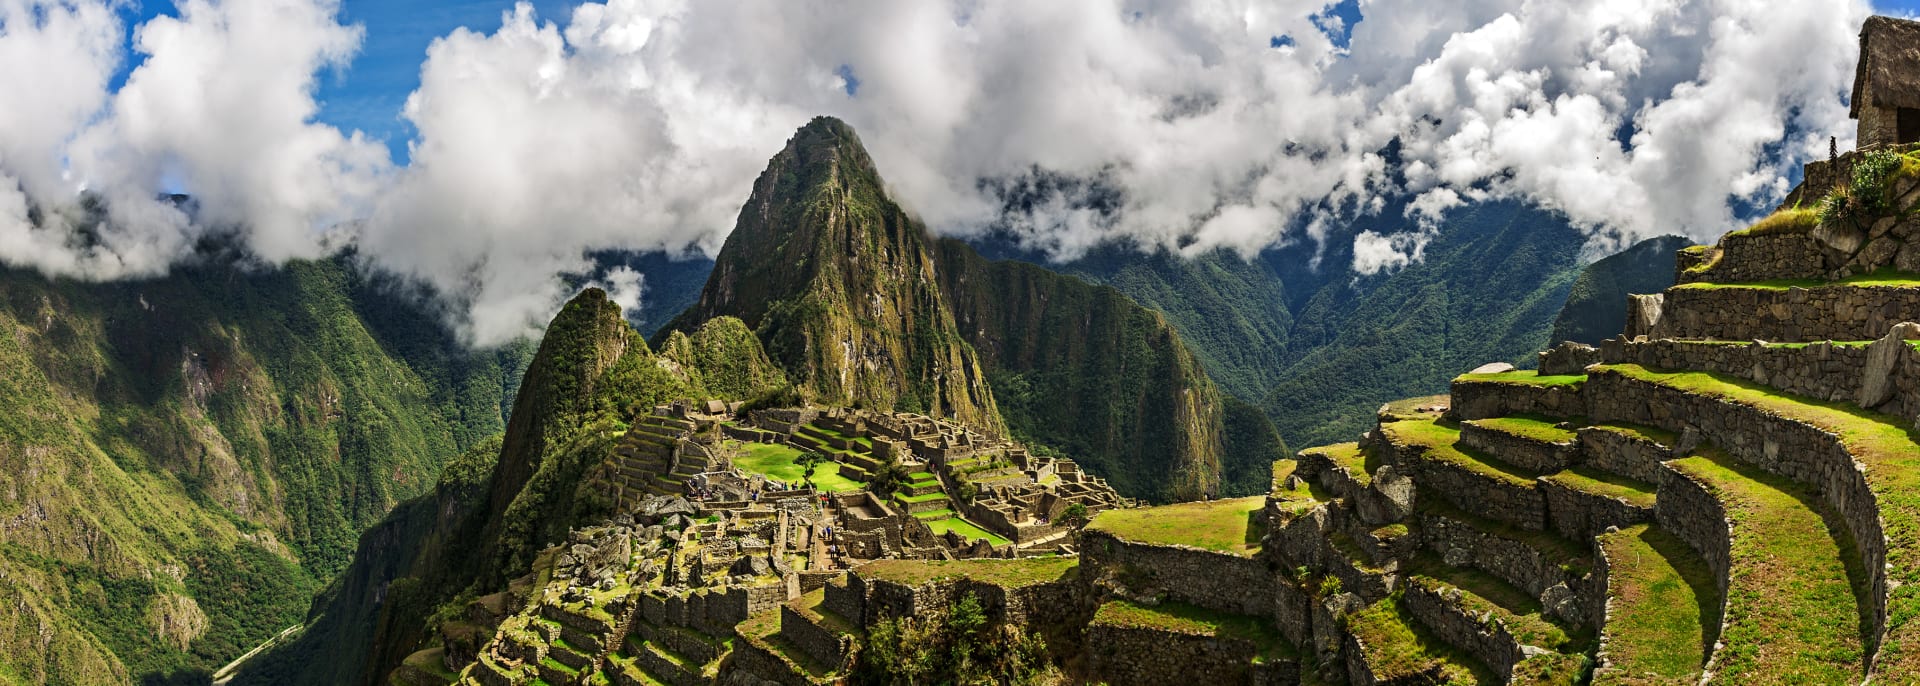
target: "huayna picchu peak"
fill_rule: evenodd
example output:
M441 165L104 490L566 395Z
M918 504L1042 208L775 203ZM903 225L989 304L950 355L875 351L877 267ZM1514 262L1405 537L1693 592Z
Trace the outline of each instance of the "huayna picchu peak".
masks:
M428 2L396 10L334 0L204 0L151 9L112 0L0 0L0 90L33 94L0 110L0 686L1163 686L1653 686L1920 685L1920 24L1901 0L1722 3L1521 2L1505 8L1367 1L1233 8L1215 3L891 3ZM347 84L353 73L410 74L405 93ZM345 117L397 127L347 131Z

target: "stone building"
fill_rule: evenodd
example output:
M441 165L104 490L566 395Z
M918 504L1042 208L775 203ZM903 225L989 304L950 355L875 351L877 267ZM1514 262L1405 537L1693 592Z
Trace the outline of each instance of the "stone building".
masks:
M1852 95L1850 117L1858 120L1858 147L1863 148L1880 144L1899 144L1920 142L1920 22L1876 15L1866 21L1860 35L1860 53Z

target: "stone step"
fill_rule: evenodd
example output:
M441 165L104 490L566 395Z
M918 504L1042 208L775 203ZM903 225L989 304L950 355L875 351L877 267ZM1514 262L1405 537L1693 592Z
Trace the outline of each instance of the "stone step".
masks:
M1591 548L1587 543L1570 540L1550 531L1532 531L1477 516L1454 507L1442 499L1431 497L1423 488L1418 499L1417 513L1423 546L1454 566L1479 569L1536 598L1545 597L1556 586L1563 586L1577 596L1591 587L1593 562ZM1597 617L1600 608L1581 606L1554 608L1561 618L1578 623L1588 623Z
M1386 684L1480 684L1503 683L1488 667L1431 633L1412 616L1402 597L1394 596L1376 602L1346 616L1344 652L1348 654L1348 682L1353 683Z
M1521 370L1494 374L1467 374L1453 379L1450 388L1450 413L1460 419L1466 420L1517 415L1535 415L1564 418L1588 415L1580 390L1585 380L1585 376L1543 376L1534 371Z
M1124 686L1178 683L1193 684L1285 684L1298 682L1300 665L1297 648L1271 626L1271 619L1222 613L1177 602L1165 602L1150 606L1116 599L1098 606L1087 629L1088 663L1092 673L1087 681Z
M1572 466L1580 457L1576 441L1578 436L1574 430L1561 427L1559 420L1527 416L1506 416L1465 421L1460 424L1460 445L1494 456L1521 469L1537 473L1554 472Z
M1355 593L1369 603L1382 598L1393 592L1397 582L1398 562L1392 559L1375 560L1361 546L1345 533L1336 531L1326 537L1328 553L1325 557L1328 561L1327 572L1339 580L1344 591Z
M1449 501L1456 507L1481 517L1509 523L1525 529L1542 530L1547 526L1545 499L1536 482L1538 474L1520 469L1472 449L1461 447L1459 431L1436 418L1382 423L1377 431L1392 452L1392 462L1407 468L1411 477L1423 487L1423 493L1432 493Z
M1586 425L1577 430L1583 463L1591 468L1656 485L1663 474L1661 463L1678 456L1673 452L1679 437L1674 433L1652 427L1620 422Z
M1650 683L1697 683L1707 655L1718 634L1719 596L1711 568L1687 544L1659 527L1642 524L1603 534L1598 538L1599 566L1606 576L1608 598L1593 683L1598 686Z
M592 655L599 653L597 648L590 649L571 643L563 638L550 646L546 656L576 672L583 671L594 663Z
M633 632L648 642L660 645L674 653L685 657L686 661L704 665L713 663L723 657L727 648L720 640L686 627L662 626L641 620L634 622Z
M1653 520L1657 487L1624 477L1582 467L1577 467L1540 478L1541 489L1547 501L1549 521L1554 531L1572 540L1591 540L1611 527L1624 527Z
M603 671L614 686L667 686L666 682L636 663L631 656L617 653L607 657Z
M1475 569L1449 566L1432 553L1417 555L1407 567L1404 606L1414 619L1445 642L1468 653L1510 682L1527 682L1515 678L1516 672L1534 674L1545 671L1571 678L1580 672L1585 651L1592 641L1592 631L1547 614L1538 599L1496 577ZM1551 651L1548 655L1529 657L1523 645ZM1550 683L1570 683L1570 679Z
M1797 343L1828 340L1843 341L1873 340L1884 336L1894 323L1920 320L1920 281L1908 276L1872 275L1838 282L1777 282L1726 284L1693 283L1675 286L1664 293L1659 318L1650 338L1745 340Z
M632 657L635 663L671 686L690 686L703 683L704 665L654 642L641 640L630 635L624 650L626 654Z
M1852 551L1832 534L1805 488L1738 462L1716 450L1666 463L1674 473L1660 487L1661 526L1675 532L1703 555L1727 588L1723 614L1725 630L1720 640L1740 651L1714 655L1710 669L1726 683L1839 683L1857 681L1864 672L1861 614L1848 579L1858 570L1845 559Z

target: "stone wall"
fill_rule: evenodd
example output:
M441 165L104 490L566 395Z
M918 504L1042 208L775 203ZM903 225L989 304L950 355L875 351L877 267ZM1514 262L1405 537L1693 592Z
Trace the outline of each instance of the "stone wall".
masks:
M1082 575L1100 576L1113 572L1125 578L1142 579L1163 591L1168 598L1214 610L1252 616L1265 616L1272 612L1277 574L1262 560L1179 545L1158 545L1123 541L1106 532L1089 529L1081 532Z
M1676 288L1666 291L1660 317L1651 337L1714 340L1762 340L1771 342L1862 341L1880 338L1897 322L1920 320L1920 288L1825 286L1810 288L1794 287L1782 290L1743 288Z
M865 584L856 585L858 578L851 575L844 583L829 583L824 588L821 609L842 617L856 624L864 625L866 621L865 612Z
M1511 679L1513 666L1525 658L1519 643L1503 625L1497 622L1490 625L1482 624L1478 618L1460 607L1457 601L1450 601L1443 591L1416 580L1406 585L1403 598L1405 608L1418 621L1432 631L1445 643L1461 649L1473 656L1505 679Z
M1299 683L1299 664L1293 661L1275 661L1256 666L1252 661L1257 653L1254 645L1244 640L1211 637L1157 629L1096 624L1088 628L1088 652L1089 665L1096 679L1115 686L1158 686L1166 684L1266 684L1276 686Z
M1610 428L1588 426L1578 430L1579 442L1587 464L1606 472L1623 475L1657 487L1667 472L1661 463L1675 456L1671 448Z
M1584 618L1594 618L1604 599L1586 570L1563 569L1559 563L1541 551L1523 542L1490 534L1447 516L1429 513L1421 515L1421 529L1426 547L1447 559L1465 559L1472 566L1502 579L1537 598L1554 586L1563 584L1576 593Z
M780 606L780 636L816 662L832 671L843 671L851 660L855 645L852 637L838 633L816 623L788 604Z
M715 682L731 686L814 686L811 682L802 676L797 665L793 665L761 642L743 637L735 641L735 648L730 658L725 662Z
M1870 376L1878 375L1892 384L1891 398L1874 409L1905 418L1920 416L1920 352L1909 345L1897 346L1892 366L1881 370L1868 363L1868 346L1840 346L1821 341L1798 348L1758 345L1655 340L1651 341L1626 341L1610 347L1610 363L1632 363L1652 368L1705 371L1742 378L1788 393L1822 400L1859 402L1862 388Z
M1461 510L1486 518L1511 524L1529 530L1545 530L1547 522L1547 502L1533 481L1518 483L1473 471L1465 467L1434 459L1423 459L1412 463L1414 478L1430 493L1439 496Z
M1601 357L1596 347L1568 341L1559 343L1554 348L1538 353L1538 371L1544 375L1575 375L1584 374L1585 367L1601 362Z
M1862 472L1838 437L1817 428L1752 407L1630 378L1616 372L1603 370L1590 376L1586 389L1596 420L1619 420L1646 424L1678 432L1691 425L1705 438L1735 458L1809 487L1848 528L1868 575L1876 638L1884 629L1886 617L1886 539L1880 523L1877 499ZM1655 513L1663 527L1681 524L1682 520L1659 513ZM1661 500L1666 500L1672 477L1662 484Z
M658 589L642 594L639 599L639 617L658 626L688 627L710 635L721 636L730 634L733 626L745 620L748 616L773 610L788 599L788 588L784 583L748 587L729 587L717 590L701 589L693 591Z
M1806 233L1770 233L1761 235L1745 234L1729 234L1721 238L1717 246L1718 257L1701 270L1676 269L1675 284L1698 282L1737 283L1782 279L1810 279L1822 277L1828 269L1822 257L1822 245Z
M1571 440L1565 443L1552 443L1481 426L1470 421L1461 423L1460 444L1497 456L1500 460L1529 471L1540 473L1552 473L1567 468L1575 462L1578 455L1576 447Z
M1543 479L1538 482L1549 507L1549 518L1554 530L1566 538L1577 541L1589 540L1605 532L1608 527L1622 527L1650 520L1653 515L1652 509L1620 500L1589 493L1565 486L1551 479Z
M1536 414L1565 418L1586 415L1585 406L1577 389L1567 386L1546 386L1533 384L1455 380L1451 386L1451 415L1464 420L1490 418L1521 414Z

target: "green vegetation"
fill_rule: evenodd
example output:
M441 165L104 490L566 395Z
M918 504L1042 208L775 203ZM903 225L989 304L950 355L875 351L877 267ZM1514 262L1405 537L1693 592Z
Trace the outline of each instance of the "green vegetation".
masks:
M992 545L998 547L1012 543L1003 537L988 531L960 517L947 517L939 519L929 519L925 521L935 534L942 535L952 531L970 540L975 539L985 539Z
M1862 617L1850 579L1860 580L1859 563L1848 564L1853 548L1843 531L1830 531L1817 506L1803 488L1715 452L1668 462L1670 466L1703 482L1725 507L1732 529L1730 578L1725 606L1726 628L1715 663L1718 676L1739 683L1838 683L1858 680L1865 655L1861 642Z
M1578 437L1574 430L1559 428L1560 420L1526 415L1512 416L1474 420L1466 422L1487 429L1517 436L1543 443L1570 443Z
M1088 528L1109 533L1124 540L1154 544L1177 544L1242 555L1252 555L1257 550L1265 529L1261 514L1265 501L1264 495L1234 499L1185 503L1153 507L1104 511L1095 516Z
M1920 175L1920 156L1891 150L1877 150L1866 153L1853 163L1849 182L1837 187L1819 202L1818 214L1821 223L1862 222L1893 214L1897 208L1893 206L1892 187L1895 181Z
M1264 619L1223 613L1178 602L1164 602L1152 607L1142 606L1126 600L1114 600L1102 604L1095 612L1090 627L1105 626L1145 629L1228 640L1248 641L1255 647L1256 662L1296 657L1298 651Z
M788 484L803 482L807 469L800 462L806 453L789 446L759 443L750 443L743 446L744 454L734 459L734 466L745 471L764 475ZM845 492L859 490L865 486L840 474L840 463L828 461L820 463L814 467L811 483L822 492Z
M1710 568L1691 548L1673 535L1649 525L1637 525L1599 536L1598 543L1609 561L1607 587L1611 614L1604 630L1609 656L1618 672L1614 678L1596 679L1596 683L1611 684L1639 683L1631 677L1651 676L1676 681L1695 681L1719 627L1719 593Z
M1416 498L1416 509L1420 512L1444 517L1462 523L1475 530L1493 536L1521 543L1540 552L1562 568L1583 575L1592 565L1589 548L1550 532L1521 529L1508 523L1491 520L1460 510L1429 490L1421 489Z
M1755 236L1779 234L1794 234L1807 233L1820 224L1821 220L1820 211L1813 208L1796 208L1781 209L1746 228L1729 233L1728 236Z
M1382 461L1370 451L1365 450L1356 442L1346 443L1309 449L1304 454L1322 455L1347 471L1358 484L1364 487L1370 485L1373 472L1381 466Z
M1584 383L1586 377L1579 375L1540 375L1537 370L1516 370L1507 372L1488 374L1464 374L1455 378L1455 382L1512 384L1548 387L1577 387Z
M1582 466L1578 466L1543 478L1576 491L1624 500L1637 506L1650 508L1655 504L1656 487L1622 476Z
M1626 308L1622 305L1629 293L1660 293L1673 284L1677 252L1691 242L1679 236L1663 236L1641 242L1620 253L1600 259L1582 270L1570 289L1566 303L1555 318L1548 345L1569 340L1593 346L1624 331L1626 322ZM1706 250L1707 245L1684 249Z
M1012 624L990 625L978 599L969 592L951 606L945 616L919 621L912 618L886 618L873 625L852 677L855 683L878 685L948 683L1039 684L1056 682L1060 677L1058 669L1047 662L1045 641Z
M1009 588L1018 588L1069 579L1078 567L1079 558L1043 556L1010 560L994 559L947 560L916 560L896 559L875 561L860 567L858 571L863 577L890 581L910 586L917 586L939 580L964 578Z
M1741 289L1771 291L1781 291L1797 288L1813 289L1834 287L1855 288L1920 288L1920 275L1910 274L1889 269L1882 269L1875 272L1837 280L1797 279L1781 279L1755 282L1735 283L1713 283L1699 282L1677 285L1675 289L1708 290Z
M1401 597L1397 593L1345 617L1347 627L1363 644L1367 661L1376 679L1385 682L1422 677L1421 682L1453 685L1492 684L1501 682L1485 666L1425 631L1403 606Z
M1581 652L1591 640L1591 631L1583 627L1571 626L1545 614L1537 599L1500 579L1479 570L1447 566L1431 553L1416 556L1407 569L1414 581L1443 594L1450 588L1462 591L1458 604L1464 610L1476 616L1490 614L1501 621L1510 633L1523 644L1536 646L1557 652Z
M1459 432L1439 418L1418 420L1404 420L1380 425L1381 432L1395 445L1419 447L1421 458L1445 463L1518 487L1533 488L1536 475L1459 445Z

